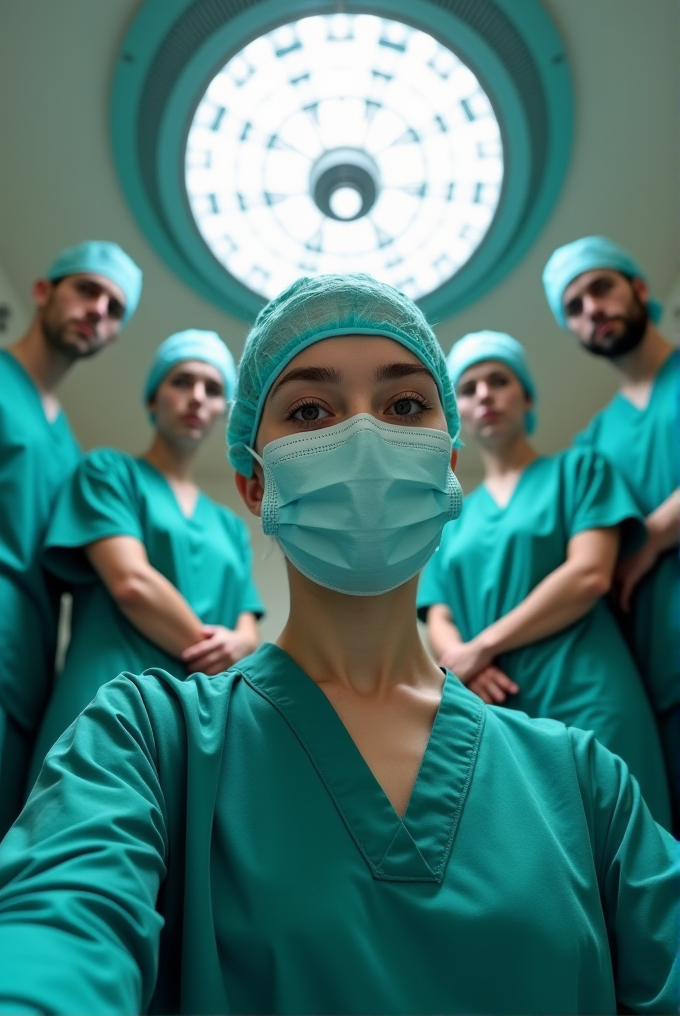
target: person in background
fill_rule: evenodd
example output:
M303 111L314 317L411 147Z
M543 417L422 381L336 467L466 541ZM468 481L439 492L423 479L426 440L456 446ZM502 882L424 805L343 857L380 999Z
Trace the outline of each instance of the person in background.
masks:
M442 350L419 309L402 294L364 274L300 279L262 310L247 340L229 426L229 453L242 499L285 553L291 597L289 620L278 639L214 678L195 673L182 681L160 670L110 680L52 749L21 817L0 849L0 1009L9 1012L90 1013L451 1014L677 1012L680 1006L680 858L672 838L654 821L627 766L588 733L485 704L429 658L415 622L417 574L437 546L443 526L461 513L461 491L454 474L459 417Z
M46 538L43 558L46 569L73 587L72 634L62 671L56 683L37 738L29 776L29 790L51 745L96 694L100 686L124 671L138 672L157 666L181 679L194 670L214 676L257 648L257 620L264 611L252 579L250 539L245 524L229 509L204 495L192 477L198 449L218 421L222 421L236 382L234 362L228 349L215 332L188 330L170 336L159 346L145 383L143 397L155 430L149 450L139 459L114 449L99 449L86 455L60 494Z
M0 839L15 819L21 807L35 731L41 720L53 680L61 588L43 572L39 559L45 534L57 493L78 462L81 453L56 395L59 384L77 361L91 357L110 345L135 311L141 294L142 272L116 243L91 240L61 251L45 275L34 283L32 294L37 308L28 332L14 345L0 352L0 660Z
M547 300L558 324L572 332L587 352L608 359L619 377L619 392L575 440L576 445L596 448L621 472L646 519L647 539L637 552L620 561L616 575L616 595L620 609L619 619L633 649L655 707L665 751L673 800L675 833L680 837L680 562L678 555L680 535L680 352L665 339L656 326L662 315L662 305L652 296L645 273L627 251L606 237L589 235L555 250L542 275Z
M484 481L466 500L460 521L444 529L441 545L423 572L417 601L437 659L487 702L504 703L533 717L548 717L592 732L606 747L622 757L638 780L653 816L668 828L670 824L669 796L657 730L637 667L605 601L620 545L630 551L644 538L644 525L626 485L603 456L591 449L571 449L550 457L540 457L529 439L536 421L536 389L522 345L505 333L486 331L467 335L454 345L447 361L465 430L479 446L484 466Z

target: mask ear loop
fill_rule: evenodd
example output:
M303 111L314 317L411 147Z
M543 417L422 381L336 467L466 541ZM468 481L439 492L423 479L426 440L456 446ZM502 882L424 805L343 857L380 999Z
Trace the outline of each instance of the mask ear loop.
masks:
M262 458L251 448L246 446L248 450L264 470L264 493L261 510L261 520L264 534L277 537L279 532L278 515L278 493L275 481L271 471Z

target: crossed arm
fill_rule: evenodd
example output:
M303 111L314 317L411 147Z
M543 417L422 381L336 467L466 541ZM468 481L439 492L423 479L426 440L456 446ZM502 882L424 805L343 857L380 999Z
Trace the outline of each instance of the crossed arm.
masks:
M677 489L645 519L648 535L646 542L634 553L622 560L617 569L615 578L619 603L622 609L627 613L631 608L631 596L638 583L654 566L659 556L680 543L680 489Z
M579 620L610 590L619 546L618 526L584 531L573 536L568 543L566 561L544 578L519 605L493 623L468 642L463 641L447 606L438 603L430 608L427 621L428 635L433 650L441 665L448 668L487 702L498 703L520 689L493 662L501 653L527 645L553 635Z
M115 536L90 543L85 549L88 559L124 615L144 636L171 655L182 659L189 672L198 671L211 675L219 673L256 648L258 640L256 621L252 613L241 613L233 630L220 625L204 625L174 585L150 564L143 543L134 537Z

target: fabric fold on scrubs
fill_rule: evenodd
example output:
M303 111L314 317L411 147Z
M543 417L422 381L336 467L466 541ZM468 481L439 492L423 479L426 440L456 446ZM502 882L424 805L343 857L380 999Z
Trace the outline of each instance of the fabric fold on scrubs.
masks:
M259 617L265 612L251 575L252 555L247 527L233 512L200 493L192 517L186 518L166 478L149 463L112 449L101 449L87 455L58 500L45 542L44 563L50 572L73 585L72 634L64 665L47 710L35 748L28 789L35 779L47 751L76 716L90 702L101 685L126 670L158 666L180 678L187 676L184 664L148 640L125 617L90 564L84 549L91 542L114 536L130 536L143 543L150 563L176 587L204 624L220 624L233 628L242 612L251 612Z
M47 420L38 390L29 375L10 352L0 350L0 578L0 644L2 655L0 670L0 725L3 729L0 763L0 838L20 811L33 737L40 722L53 681L59 609L62 584L43 571L40 559L42 545L55 500L61 487L77 465L81 453L63 411L51 422Z
M451 826L451 785L461 790L455 831L439 881L377 878L349 828L345 791L369 832L381 829L383 815L373 817L376 783L351 740L336 737L338 719L322 692L300 698L303 674L283 651L269 644L225 675L178 680L160 671L122 676L106 685L51 752L23 815L0 849L0 1005L61 1014L80 1012L373 1014L558 1013L675 1012L679 1001L680 858L673 840L654 822L624 764L587 733L484 705L448 675L441 736L431 739L413 792L426 805L409 833L421 847ZM353 771L351 787L341 785L346 765ZM488 977L488 955L494 955L494 977Z
M588 427L575 438L576 446L596 448L620 472L640 511L646 518L680 486L680 351L673 351L657 375L647 407L641 411L619 392L592 420ZM619 617L631 645L657 711L661 714L680 703L680 560L677 547L662 555L654 569L643 578L634 594L632 614Z
M555 456L535 460L524 471L506 508L498 506L483 483L466 498L460 520L444 528L441 545L421 574L417 603L423 619L429 606L439 603L447 605L464 641L468 641L520 604L543 579L565 562L569 540L580 531L622 525L623 553L636 549L645 535L641 516L623 480L602 455L591 449L570 449ZM507 699L506 705L535 717L548 717L592 732L606 747L622 757L638 780L652 813L667 829L670 825L669 794L657 729L638 669L606 603L602 598L583 618L552 636L498 656L498 665L521 689Z

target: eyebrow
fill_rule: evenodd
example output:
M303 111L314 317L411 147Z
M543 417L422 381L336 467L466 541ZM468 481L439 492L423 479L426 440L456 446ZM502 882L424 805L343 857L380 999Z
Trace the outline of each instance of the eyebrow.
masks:
M398 362L378 367L375 372L375 380L378 382L396 380L412 375L422 375L434 380L432 373L425 365L405 362Z
M308 381L326 384L339 384L342 380L342 374L334 368L319 367L295 368L283 376L272 390L272 396L276 394L285 384L297 381ZM374 373L375 382L381 382L400 379L412 375L422 375L434 380L431 372L425 365L403 362L399 362L379 366Z
M341 382L342 376L338 371L333 368L319 367L304 367L291 370L281 378L272 390L272 396L276 394L280 388L289 383L296 381L307 381L326 384L337 384Z

